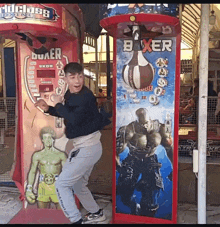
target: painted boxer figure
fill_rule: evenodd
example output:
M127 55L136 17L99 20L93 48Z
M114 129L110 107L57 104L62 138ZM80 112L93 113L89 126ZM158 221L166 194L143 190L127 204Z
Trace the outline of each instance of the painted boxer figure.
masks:
M158 161L157 156L155 153L158 145L162 145L165 149L169 159L173 164L173 149L171 133L171 126L166 127L166 124L162 124L157 120L146 120L147 114L147 110L143 108L138 108L136 113L138 120L132 122L125 126L120 127L117 133L116 144L116 156L117 170L119 174L118 182L116 188L116 194L121 196L121 201L127 206L131 208L131 214L147 216L153 217L159 207L157 200L160 190L164 188L162 177L160 171L161 165ZM131 199L134 192L134 188L142 193L140 204L138 204ZM120 163L119 154L123 152L127 146L129 149L129 155ZM172 172L168 177L172 180ZM142 174L141 178L139 181L140 174Z
M56 137L55 133L53 129L49 127L45 127L41 129L40 136L42 140L44 147L42 150L35 152L32 156L32 160L30 168L28 175L27 183L26 196L27 201L31 204L35 203L36 197L33 191L33 186L37 171L38 170L40 171L37 200L37 204L38 208L48 208L53 202L57 209L61 209L59 203L56 193L55 187L55 183L58 177L67 158L65 153L60 151L53 146Z

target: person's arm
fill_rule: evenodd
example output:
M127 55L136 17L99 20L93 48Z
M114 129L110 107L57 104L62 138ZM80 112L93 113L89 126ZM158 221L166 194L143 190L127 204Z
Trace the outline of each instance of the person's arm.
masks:
M57 113L55 108L49 105L42 99L41 99L39 100L34 104L36 108L37 107L38 107L44 111L44 113L48 113L53 116L60 117L62 117Z
M166 132L165 130L165 126L166 125L162 124L160 129L160 133L162 138L161 144L165 149L168 157L172 164L173 167L173 139L171 133L172 132ZM172 181L173 179L172 174L173 176L173 171L171 171L168 176L168 179Z
M80 95L78 100L75 100L78 102L78 106L75 107L74 110L71 110L66 106L61 103L57 103L54 108L49 108L49 110L49 114L51 114L52 115L54 113L58 114L58 115L66 120L74 126L76 124L78 125L82 123L85 119L87 115L87 113L89 109L93 105L95 105L95 97L90 93L88 93L83 96L80 97ZM52 112L50 112L50 111L54 111Z
M119 154L123 152L127 145L127 144L132 137L133 137L134 133L130 124L128 126L124 126L120 127L117 133L116 140L116 163L120 166L121 166Z
M70 111L66 106L61 103L58 102L54 107L50 106L42 99L38 100L35 104L35 107L40 107L45 113L49 113L50 115L63 118L68 121L72 124L80 124L85 118L86 113L88 108L90 104L93 100L93 95L92 95L88 93L82 97L79 96L80 100L75 100L79 102L79 106L74 109L74 111ZM95 96L94 98L94 103L95 101ZM81 104L80 102L81 100Z
M180 107L180 113L183 114L188 114L192 113L192 112L191 108L194 107L195 107L195 102L193 98L192 98L188 100L188 104L184 107Z
M51 116L60 117L61 119L61 117L57 112L55 108L56 107L50 106L49 107L47 111L44 111L44 113L47 113L51 115Z
M70 111L66 106L61 103L57 103L55 107L50 109L49 112L49 114L56 114L63 118L69 122L74 125L74 123L80 124L85 118L85 112L87 108L87 107L83 105L75 108L74 111Z
M161 144L165 149L168 157L172 164L173 166L173 139L171 133L172 132L165 132L165 125L163 124L161 124L160 130L161 138L162 136Z
M29 172L28 175L27 186L25 194L26 195L26 199L27 199L29 203L34 203L36 198L34 194L33 193L32 188L33 190L33 185L35 177L38 164L38 155L36 152L32 157L31 167Z
M215 112L215 116L217 116L219 114L220 110L220 93L219 91L218 96L217 103Z
M28 183L29 185L33 185L34 181L37 168L39 158L38 160L38 153L34 153L36 154L33 154L32 159L31 166L28 176Z

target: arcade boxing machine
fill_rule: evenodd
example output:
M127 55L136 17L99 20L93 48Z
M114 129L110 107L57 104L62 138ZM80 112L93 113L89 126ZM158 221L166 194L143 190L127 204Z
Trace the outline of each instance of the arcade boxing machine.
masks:
M180 52L181 30L178 15L178 4L108 4L107 10L99 24L114 38L113 77L113 108L114 112L113 119L113 180L112 197L113 201L112 216L112 223L163 223L169 224L177 222L177 187L178 165L178 137L180 70Z
M63 96L67 90L67 86L63 79L64 75L63 67L69 62L74 61L82 63L82 49L84 29L83 18L81 11L77 4L0 4L0 35L6 38L16 40L17 86L18 114L18 120L16 162L13 175L13 179L21 193L20 197L23 202L23 209L9 223L53 223L58 224L69 223L69 221L64 215L59 205L55 190L55 182L62 169L65 158L64 150L66 145L63 143L64 131L64 125L62 119L53 117L43 113L41 109L34 107L35 102L39 99L44 99L50 105L54 106L53 101L54 95L58 95ZM46 152L52 147L52 152ZM58 147L59 143L63 145Z

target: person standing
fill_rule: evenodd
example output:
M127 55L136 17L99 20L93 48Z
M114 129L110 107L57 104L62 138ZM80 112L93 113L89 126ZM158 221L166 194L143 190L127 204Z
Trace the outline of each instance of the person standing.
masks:
M91 90L84 86L84 78L82 66L76 62L71 62L64 67L64 71L65 75L64 80L68 85L68 89L64 96L64 104L63 104L60 96L54 96L54 100L57 104L53 107L48 105L44 100L38 100L35 104L36 107L40 107L46 113L48 113L53 116L64 118L65 130L66 137L69 139L66 146L66 151L69 152L67 160L55 184L59 202L64 213L71 223L76 224L100 222L106 219L102 209L97 204L87 186L89 177L95 164L100 158L102 154L102 146L100 140L101 135L100 130L111 122L104 114L99 112L96 103L96 99ZM89 213L83 217L77 207L75 201L74 194L77 196L83 206Z
M97 98L98 108L101 108L102 107L105 100L104 96L103 91L100 87L99 89L98 96Z

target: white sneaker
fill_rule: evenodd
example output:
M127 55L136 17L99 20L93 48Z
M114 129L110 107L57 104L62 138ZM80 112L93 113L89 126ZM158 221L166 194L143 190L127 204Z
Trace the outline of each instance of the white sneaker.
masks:
M90 213L86 214L83 218L83 220L82 224L87 224L92 223L94 224L105 221L106 219L106 217L103 212L103 209L99 209L99 211L95 213Z

